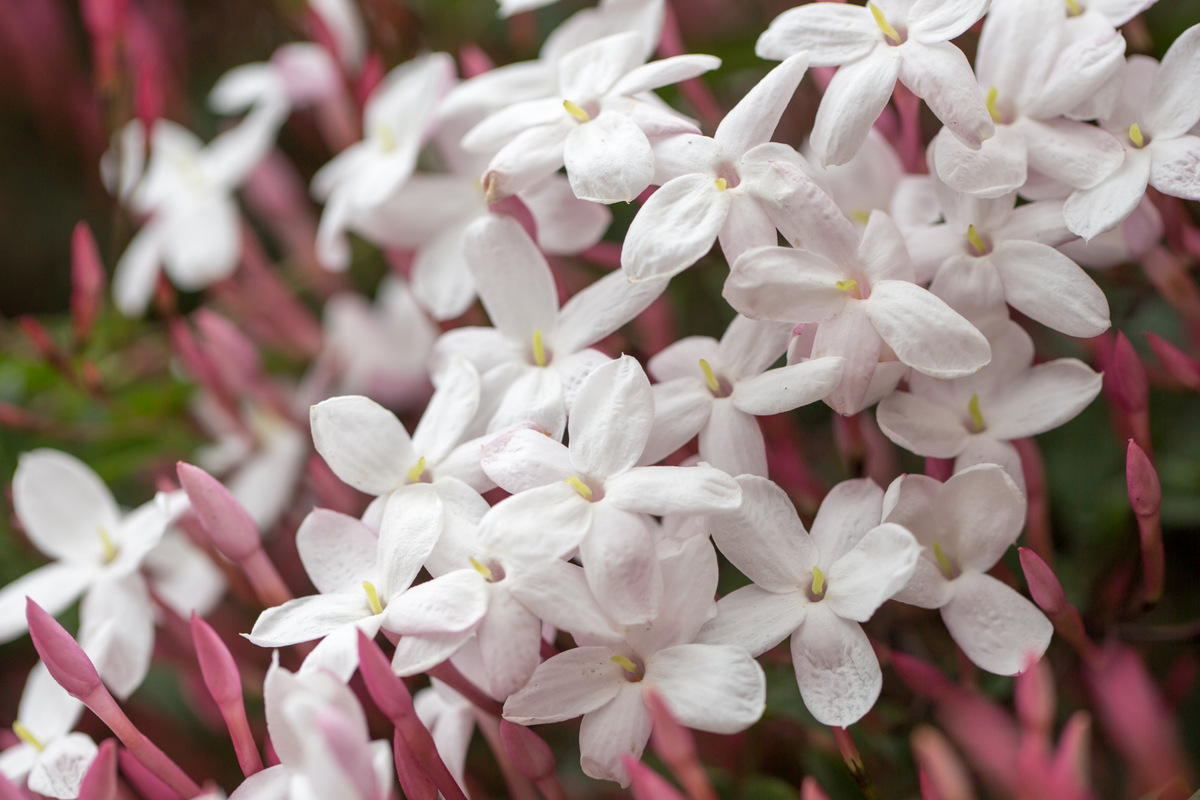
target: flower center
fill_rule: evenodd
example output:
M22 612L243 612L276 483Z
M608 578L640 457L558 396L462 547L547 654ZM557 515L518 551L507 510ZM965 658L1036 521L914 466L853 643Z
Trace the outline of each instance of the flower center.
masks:
M584 108L569 100L563 100L563 108L573 117L581 123L585 123L590 122L594 115Z
M503 569L499 564L493 563L489 566L484 564L470 556L469 561L472 567L478 572L490 583L496 583L504 579L505 574Z
M426 459L423 455L414 466L408 471L407 476L412 483L420 482L426 468Z
M374 129L375 137L379 143L380 148L383 153L390 153L397 149L397 144L388 126L382 122L376 122Z
M375 586L369 581L363 581L362 586L367 596L370 607L373 613L377 615L383 613L383 608Z
M732 389L728 382L717 376L708 362L704 359L700 359L699 364L711 393L716 397L721 398L727 397L731 393Z
M1128 133L1128 137L1131 142L1136 148L1140 149L1144 148L1147 143L1145 135L1141 132L1140 127L1137 123L1133 123L1129 129Z
M811 586L806 589L806 594L810 602L818 602L823 599L827 589L827 584L825 576L818 566L812 567L813 580Z
M570 485L586 500L590 502L593 500L593 493L592 488L588 486L585 482L576 475L572 475L564 480Z
M117 557L118 551L107 531L103 526L97 526L97 533L101 541L104 553L104 559L105 563L110 563Z
M972 433L978 433L986 429L986 427L984 419L980 409L978 393L974 393L971 397L968 404L968 411L972 421Z
M544 345L541 329L536 329L532 335L532 353L534 361L538 367L546 367L549 362Z
M935 559L941 571L948 580L952 580L958 576L959 572L954 564L951 560L944 552L937 541L935 539L932 543Z
M38 740L31 731L18 720L13 722L12 729L19 739L32 747L39 752L44 751L45 745Z
M973 224L968 226L967 239L969 244L973 252L971 254L978 257L988 254L991 250L990 243L982 236L978 232Z
M1065 0L1068 11L1068 16L1074 17L1079 16L1084 13L1085 10L1078 0Z
M900 33L888 22L882 10L874 2L869 2L867 6L871 12L877 25L887 38L895 45L901 44L903 40Z
M644 667L635 662L628 657L621 655L615 655L610 658L610 661L619 665L625 672L624 676L627 681L632 682L640 682L644 676Z
M986 106L989 114L995 123L1003 123L1003 117L997 106L998 91L997 87L993 86L989 88L986 99Z

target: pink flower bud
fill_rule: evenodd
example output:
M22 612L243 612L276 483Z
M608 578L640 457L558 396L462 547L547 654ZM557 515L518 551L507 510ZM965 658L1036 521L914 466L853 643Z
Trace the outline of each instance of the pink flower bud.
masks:
M117 740L110 738L100 743L97 754L88 769L80 786L78 800L117 800L118 795L117 776Z
M1109 370L1106 376L1111 379L1115 399L1127 413L1144 410L1148 403L1148 389L1145 371L1139 357L1128 339L1123 332L1118 332L1113 346Z
M1021 565L1033 599L1042 610L1049 614L1059 613L1067 607L1067 600L1061 584L1051 568L1034 552L1030 548L1019 547L1019 554Z
M46 328L32 316L25 315L19 318L18 322L23 332L34 346L42 359L58 364L61 360L61 355L57 345Z
M974 794L967 771L945 738L935 728L923 726L915 730L911 738L912 751L918 766L927 777L939 800L972 800Z
M1131 439L1128 444L1126 473L1128 490L1130 501L1135 513L1139 517L1147 517L1157 515L1161 509L1162 493L1157 472L1144 451Z
M191 619L191 634L205 684L221 712L229 731L243 774L248 777L262 770L263 765L246 717L240 674L236 663L223 642L214 630L193 611Z
M195 513L217 549L226 557L235 562L241 562L261 548L261 538L258 528L249 514L233 496L225 486L199 467L182 462L177 462L177 472L181 485L188 495Z
M810 775L805 777L801 783L800 800L829 800L828 796L820 786L816 779Z
M397 774L404 796L413 800L438 800L439 794L437 786L421 766L408 744L404 736L397 730L394 736L394 758Z
M31 599L27 598L26 615L32 640L37 651L51 675L70 695L84 702L102 686L97 670L83 649L52 616Z
M1195 391L1200 391L1200 362L1165 340L1152 333L1146 333L1145 336L1150 346L1169 374L1185 386Z
M118 754L118 761L122 775L134 789L137 795L148 800L180 800L180 795L152 773L134 757L129 750L122 748Z
M1079 795L1086 797L1090 770L1091 719L1086 711L1077 711L1068 720L1059 737L1058 748L1054 756L1052 772L1058 784L1069 788Z
M84 341L91 329L103 301L105 274L95 239L87 223L82 221L76 225L72 238L72 293L70 302L73 334L77 342Z
M500 724L501 738L506 752L519 772L526 777L535 781L554 773L556 764L554 754L544 740L529 728L501 719Z
M204 347L210 362L219 374L230 394L236 396L247 393L259 379L261 371L259 353L254 344L235 326L228 319L208 309L202 308L192 316L204 339Z
M162 117L165 103L162 73L162 64L155 58L143 58L137 69L134 104L137 115L147 132L151 131L156 120Z
M668 781L648 766L626 755L622 757L622 762L631 778L631 790L634 800L687 800Z
M1031 658L1027 660L1025 670L1018 675L1015 682L1014 699L1018 716L1027 733L1048 743L1055 715L1056 696L1053 677L1045 659L1035 659Z
M489 71L495 68L494 62L484 51L474 44L468 44L460 47L459 58L463 80L468 79Z

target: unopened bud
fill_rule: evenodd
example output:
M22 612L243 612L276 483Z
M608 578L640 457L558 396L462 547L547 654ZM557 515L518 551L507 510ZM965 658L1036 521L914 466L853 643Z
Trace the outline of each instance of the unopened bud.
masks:
M556 764L554 755L548 744L530 728L501 719L500 724L501 738L506 752L519 772L531 780L536 781L554 772Z
M1018 547L1021 565L1033 599L1042 610L1049 614L1056 614L1067 608L1067 600L1061 584L1051 568L1030 548Z
M804 778L801 784L800 800L829 800L829 796L824 791L815 778L810 775Z
M263 764L246 717L240 674L236 663L224 643L215 631L193 611L191 622L191 634L205 684L217 705L227 725L243 774L248 777L262 770Z
M1148 389L1145 371L1140 359L1129 340L1122 331L1118 333L1112 348L1111 363L1107 374L1112 383L1114 397L1127 413L1140 412L1148 407Z
M1027 659L1025 669L1015 678L1014 699L1017 712L1023 727L1030 733L1048 742L1054 720L1056 701L1056 695L1052 673L1045 659L1031 658Z
M105 274L95 239L87 223L82 221L76 225L72 238L72 293L70 302L73 334L77 342L82 342L90 331L97 316L103 297Z
M34 646L54 680L73 697L84 700L101 687L101 681L95 666L79 644L53 617L30 598L26 600L26 616Z
M670 783L651 768L627 755L623 755L622 762L631 779L631 790L634 800L687 800Z
M261 548L261 535L251 516L233 496L225 486L199 467L183 462L177 462L177 473L183 488L187 493L194 511L216 548L226 557L235 562L241 562Z
M85 774L79 789L78 800L118 800L117 769L117 743L115 739L109 738L100 743L97 754Z
M1157 515L1161 509L1162 495L1161 487L1157 472L1144 451L1132 438L1128 443L1126 473L1128 493L1133 510L1138 517L1146 517Z
M912 752L919 768L927 775L940 800L971 800L974 796L969 777L966 769L945 737L935 729L929 726L922 726L913 732L911 739Z
M1196 391L1200 391L1200 362L1190 356L1172 344L1152 333L1146 333L1145 336L1151 348L1169 374L1186 387Z
M211 310L202 308L192 316L204 339L209 359L221 376L229 392L235 396L246 392L260 375L260 359L258 351L253 342L226 318Z

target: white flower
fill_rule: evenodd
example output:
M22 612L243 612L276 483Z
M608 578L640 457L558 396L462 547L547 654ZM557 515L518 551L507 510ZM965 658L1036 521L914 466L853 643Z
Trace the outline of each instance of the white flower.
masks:
M367 36L361 14L356 4L350 0L307 0L308 7L320 18L332 38L337 52L335 54L350 73L356 73L361 65L367 49Z
M660 281L679 273L704 256L718 239L730 264L746 249L776 242L775 223L757 197L758 181L773 161L789 161L801 169L810 169L804 159L789 146L769 141L807 66L807 57L797 54L776 67L725 116L712 138L689 134L665 138L655 143L655 182L662 185L644 204L628 230L622 252L622 268L631 281Z
M458 784L465 789L465 763L468 747L476 727L479 713L471 702L439 680L432 678L430 687L420 690L413 695L413 703L416 714L431 734L439 755Z
M664 601L662 577L653 554L655 545L640 514L699 514L735 508L740 501L740 491L731 476L709 467L635 467L649 437L654 415L654 401L649 382L637 361L627 355L597 368L583 384L572 406L569 424L569 448L531 430L519 430L498 437L483 450L482 467L497 484L513 494L549 484L567 483L576 491L560 494L557 502L577 507L585 517L580 552L589 584L601 606L622 624L642 624L653 618Z
M474 153L496 152L481 180L489 202L526 189L565 166L576 197L603 203L633 200L649 185L655 174L654 159L649 137L699 131L685 119L640 96L652 90L697 76L720 65L720 60L710 56L684 55L645 64L643 39L638 32L625 32L586 44L558 60L558 95L511 105L480 122L463 139L463 148Z
M762 434L754 417L782 413L821 399L840 383L843 368L839 358L819 358L774 370L766 369L785 352L793 327L790 323L760 322L737 316L719 342L708 337L686 337L655 355L649 362L649 373L661 382L654 385L655 419L649 442L639 463L653 464L678 449L698 434L701 459L734 476L748 473L767 477L766 449Z
M844 164L852 158L891 97L897 79L923 100L965 147L977 149L995 130L965 54L948 41L962 34L987 12L991 0L879 0L864 7L848 4L813 3L793 8L776 18L758 40L755 53L764 58L779 59L806 52L812 66L840 66L822 97L810 141L822 164Z
M1167 52L1161 65L1150 57L1130 56L1125 72L1124 88L1112 113L1101 118L1101 126L1110 131L1124 144L1126 156L1123 164L1100 184L1082 188L1068 199L1063 211L1070 230L1088 240L1113 227L1128 216L1140 202L1148 184L1163 193L1189 200L1200 200L1200 138L1188 133L1200 120L1200 24L1180 34Z
M765 675L747 651L732 646L695 643L696 634L712 613L717 577L716 555L706 537L666 540L658 546L657 557L666 590L661 611L645 624L630 628L622 641L581 646L555 656L538 667L528 685L505 702L504 717L510 721L527 725L555 722L583 715L579 739L582 769L587 775L628 784L630 779L621 762L622 755L639 759L651 732L651 718L642 700L645 689L656 690L682 725L716 733L736 733L757 722L765 706Z
M812 166L814 173L827 186L829 195L847 217L861 227L865 226L873 210L890 211L899 225L900 218L892 207L892 199L897 187L905 177L904 166L894 148L878 130L872 127L857 153L843 165ZM801 152L810 162L814 160L810 145L806 143Z
M909 392L895 392L880 402L876 416L881 429L891 440L917 454L937 458L956 458L956 471L981 463L1000 463L1018 486L1025 487L1020 458L1010 441L1046 432L1072 419L1096 397L1102 387L1102 377L1077 359L1060 359L1033 366L1034 346L1028 334L1011 320L991 336L993 362L974 375L950 381L940 381L914 374L909 379Z
M745 500L736 512L710 516L709 529L722 553L755 583L737 590L718 601L718 615L701 630L699 641L739 646L758 656L791 636L792 661L803 700L816 719L823 724L844 727L857 721L874 705L882 685L882 674L873 650L859 623L866 622L879 606L907 583L917 565L920 549L912 534L899 524L880 523L884 492L868 478L837 484L825 498L808 534L783 489L762 477L743 475L738 478Z
M781 230L795 248L762 247L747 252L735 262L722 292L733 307L750 318L819 323L811 353L813 357L840 356L844 359L842 382L824 401L846 416L862 409L885 343L899 361L927 375L945 378L969 375L990 361L986 338L941 300L915 283L912 264L899 231L885 212L873 211L862 235L809 176L787 164L775 164L770 174L779 177L780 190L771 199L781 219Z
M940 608L942 618L955 641L973 663L990 672L1013 676L1046 652L1054 627L1033 603L986 573L1018 537L1025 523L1026 503L1022 493L1002 468L994 464L980 464L958 473L943 484L925 475L903 475L890 485L884 499L884 521L906 526L922 545L922 555L910 582L893 599L927 608Z
M539 424L555 439L561 439L568 409L582 380L609 357L589 347L636 317L665 290L665 284L631 285L621 273L613 273L579 292L560 308L558 289L546 260L518 222L509 216L489 215L475 221L466 231L465 252L481 299L495 328L466 327L449 331L438 340L431 365L435 382L440 384L445 366L455 354L470 359L482 375L483 396L477 421L490 433L527 420ZM471 432L482 434L476 425Z

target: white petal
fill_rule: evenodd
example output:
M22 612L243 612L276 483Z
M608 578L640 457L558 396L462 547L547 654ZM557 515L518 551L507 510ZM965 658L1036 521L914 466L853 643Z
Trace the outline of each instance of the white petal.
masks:
M580 753L583 772L590 777L615 781L624 786L629 785L629 777L622 762L624 756L639 760L649 738L652 725L651 718L642 700L642 689L639 684L622 681L617 693L606 705L586 714L580 728Z
M582 103L599 98L613 89L619 79L644 62L643 50L645 46L640 32L630 30L606 37L580 47L563 56L558 63L560 91L563 97Z
M482 180L482 187L488 200L500 199L529 189L556 173L563 165L563 150L566 137L574 127L574 122L560 109L560 122L532 127L524 131L499 150L492 159Z
M1037 87L1036 100L1023 110L1027 115L1040 118L1054 117L1070 111L1099 92L1124 65L1125 40L1115 31L1106 35L1096 36L1073 42L1058 52L1056 61Z
M504 554L506 558L523 564L538 565L567 556L576 548L590 527L592 519L591 505L581 497L576 489L563 480L527 490L498 502L484 517L479 526L479 542L484 547Z
M508 697L526 684L540 662L541 622L506 591L493 591L488 610L476 632L490 691L496 697Z
M795 53L806 52L814 66L834 66L862 58L871 52L880 41L880 31L864 8L848 5L823 5L809 4L793 8L777 16L757 41L755 51L761 59L781 60Z
M648 187L654 176L654 156L645 133L625 115L617 111L606 111L590 121L579 125L567 136L564 147L564 163L575 195L580 199L600 203L630 202Z
M806 597L799 591L774 593L751 583L725 596L718 602L718 615L703 627L697 639L699 643L730 645L746 650L753 656L757 656L775 647L801 626L809 607Z
M1162 60L1149 97L1145 98L1146 128L1159 138L1176 138L1193 128L1200 119L1200 101L1193 90L1200 75L1200 30L1194 25L1179 35Z
M963 452L956 457L953 468L956 473L978 465L995 464L1002 467L1024 495L1027 490L1024 478L1024 470L1019 452L1010 442L997 440L984 433L972 436Z
M856 300L847 302L843 310L835 316L820 323L813 343L812 354L813 358L839 357L843 359L842 382L824 399L839 414L848 415L856 413L864 408L869 398L868 392L879 362L882 341L866 311L866 303Z
M809 54L801 53L795 55L789 54L741 99L723 118L713 137L727 157L732 160L737 159L756 146L770 141L778 122L791 99L808 66Z
M1144 195L1151 171L1151 155L1142 151L1129 150L1122 165L1101 183L1091 189L1076 191L1067 200L1064 206L1064 216L1070 231L1088 240L1114 227L1133 212Z
M732 734L745 729L759 720L765 708L766 682L762 667L742 648L725 645L684 644L655 653L647 663L645 680L661 691L663 698L680 723L689 728L717 733Z
M564 481L574 473L568 449L548 436L527 428L521 428L499 436L483 448L482 461L483 468L490 478L507 491L514 493L523 492L536 487Z
M600 241L611 220L611 213L603 206L576 198L567 179L559 174L553 176L520 193L520 198L532 214L536 228L539 247L547 254L568 255L579 253Z
M828 585L824 601L832 611L840 617L861 622L867 621L883 602L905 586L916 568L921 550L912 534L901 526L889 522L871 530L849 551L831 565L827 574Z
M372 615L366 592L357 594L316 595L293 599L282 605L262 611L247 639L262 647L279 647L320 638L344 626L349 625Z
M995 128L970 65L962 51L947 41L933 41L925 39L923 44L915 34L904 46L899 75L900 81L922 99L950 131L969 147L976 147L994 134Z
M545 622L589 641L620 641L625 630L605 614L592 594L583 569L571 563L563 561L551 561L534 570L515 576L507 581L514 596L527 608Z
M230 800L286 800L290 797L291 771L281 763L267 768L245 779L230 796Z
M850 551L868 532L880 524L882 513L883 491L869 478L844 481L838 484L825 496L811 527L810 536L819 553L820 564L826 571L846 553Z
M538 666L528 684L518 692L507 699L504 706L504 718L512 722L527 725L557 722L591 712L609 702L627 682L623 679L624 669L610 660L614 651L602 646L586 646L572 649L556 655Z
M863 273L871 285L884 280L896 280L910 282L914 281L914 268L905 243L904 236L886 211L875 209L869 215L857 252L858 260L863 266Z
M451 358L449 365L440 373L438 386L413 434L412 445L414 452L427 459L429 466L434 467L458 444L475 415L480 403L480 379L476 368L464 357Z
M842 66L831 80L821 101L810 137L810 144L824 166L845 164L857 153L873 124L885 107L893 91L900 69L902 60L895 47L878 47L867 56Z
M60 737L74 728L82 713L83 703L70 695L56 682L43 662L39 662L30 672L21 695L16 718L40 741L46 742ZM95 657L95 647L89 642L89 649Z
M827 725L845 727L858 721L871 709L879 695L882 685L882 676L878 661L865 634L856 622L841 619L823 603L816 603L812 608L801 627L792 637L791 649L793 664L801 694L807 708L819 722Z
M38 449L21 455L13 480L13 505L30 541L44 553L55 558L77 561L100 561L104 555L104 543L99 530L110 538L117 535L120 522L120 517L115 501L107 487L92 470L74 456L56 450Z
M713 546L703 534L679 538L669 537L656 544L656 552L663 576L664 593L658 614L649 625L635 627L625 634L626 642L638 653L648 655L668 647L693 642L705 623L716 615L717 607L714 598L719 577L717 555Z
M741 503L741 492L734 479L722 471L705 466L685 467L662 466L658 467L636 467L605 483L606 498L617 508L659 516L678 513L691 514L733 510Z
M457 633L402 636L397 646L392 661L392 669L403 678L421 673L445 661L455 654L475 633L471 629Z
M973 663L990 672L1003 675L1014 675L1024 669L1030 658L1037 659L1045 652L1053 632L1052 624L1033 603L1006 585L987 575L968 570L953 582L954 598L942 608L942 618L955 641Z
M629 356L623 356L596 369L583 384L573 403L568 420L571 462L578 473L600 479L622 474L636 463L648 439L654 416L654 403L649 381L637 360Z
M691 376L652 385L655 407L655 417L649 438L638 463L644 465L656 463L677 450L695 437L708 421L713 403L712 393L703 382Z
M389 498L383 512L378 543L377 572L379 582L377 589L381 598L385 599L402 592L409 587L437 542L445 524L444 509L437 490L432 485L420 483L404 487L394 492Z
M1110 327L1108 303L1102 291L1084 271L1067 257L1051 247L1033 242L1011 241L1001 243L990 256L1003 282L1008 303L1033 319L1071 336L1090 337L1099 335Z
M745 193L738 193L733 195L727 218L718 235L718 241L727 263L733 263L742 254L753 248L775 245L779 241L775 225L770 216L756 198Z
M665 281L654 281L631 283L622 272L618 271L603 277L577 293L563 306L548 342L552 350L551 356L558 354L560 358L578 352L608 336L635 318L663 293L667 285Z
M1182 136L1177 139L1169 140L1161 140L1152 144L1152 163L1150 182L1155 188L1166 194L1188 200L1200 200L1200 136Z
M743 172L753 165L756 178L749 184L749 191L758 199L789 243L795 248L820 254L835 264L844 266L856 264L861 234L839 207L812 166L796 153L791 159L777 150L777 145L768 144L755 149L743 161ZM767 158L752 165L748 163L752 156Z
M26 610L26 597L30 598L52 615L57 615L73 604L96 577L97 569L58 562L35 569L7 585L0 592L0 642L9 642L27 631Z
M796 364L767 371L755 377L738 382L731 396L732 403L741 411L758 416L778 414L815 402L823 398L838 385L842 377L843 361L837 358L816 358Z
M354 624L344 625L325 636L306 656L298 673L304 675L319 671L327 671L333 674L344 683L348 683L359 665L358 650L358 638L360 630L371 639L378 634L383 620L382 615L376 615L361 620Z
M894 442L916 454L928 457L949 458L957 456L967 444L968 435L962 421L947 413L947 409L924 398L907 392L895 392L880 402L877 412L877 421L882 431Z
M990 361L990 347L982 334L941 300L922 288L908 282L889 280L874 284L870 299L864 303L867 315L883 340L893 349L900 361L925 374L944 379L960 377L971 374Z
M812 582L811 568L818 563L818 552L801 522L792 502L780 487L763 477L744 475L736 479L742 490L742 505L732 512L711 515L708 520L708 528L717 547L741 572L765 589L775 592L791 592Z
M1094 187L1120 167L1125 157L1125 150L1112 134L1095 126L1062 118L1045 121L1024 118L1017 123L1028 149L1028 167L1075 188L1086 189Z
M699 433L699 451L701 459L731 476L749 474L767 476L767 459L764 438L755 417L741 410L728 398L715 399L707 422Z
M735 262L725 284L722 294L736 310L750 318L794 322L818 322L837 314L845 305L847 293L837 288L836 283L845 278L845 269L816 252L778 247L764 247L748 251Z
M162 219L162 257L165 268L173 283L185 290L196 291L232 274L238 264L241 242L240 219L236 204L230 197L214 194L203 197L186 209L172 210Z
M729 325L719 344L715 366L727 380L735 382L758 375L775 363L786 350L794 325L789 322L767 322L752 320L739 315ZM697 374L694 366L690 374Z
M910 36L924 43L949 41L961 35L985 14L992 0L917 0L908 11L908 32Z
M958 472L942 485L938 493L935 507L939 523L947 535L948 553L958 561L958 566L964 570L984 571L990 569L1016 540L1024 527L1027 502L1018 488L1002 467L984 464Z
M435 546L425 561L425 567L434 578L463 567L467 560L478 548L477 533L478 525L489 508L487 502L474 489L453 478L441 478L433 486L442 505L443 519L442 531Z
M416 586L389 601L384 624L386 630L404 635L453 634L470 630L488 611L489 593L485 578L474 569L468 568L455 571Z
M618 621L626 625L641 624L651 621L658 612L663 592L662 573L655 555L654 544L641 518L636 514L618 509L607 503L596 503L593 527L579 547L589 585L601 607Z
M359 396L345 396L324 401L310 408L310 419L314 446L341 480L367 494L382 495L405 483L408 471L417 461L408 433L394 414L368 398Z
M561 101L556 98L542 98L534 100L515 102L488 116L468 131L461 141L461 147L469 153L487 154L512 141L515 137L533 127L552 125L562 120L564 112Z
M731 197L717 187L713 178L697 173L676 178L663 185L646 201L631 224L622 249L622 267L628 277L633 281L662 280L677 274L693 264L710 250L727 218Z
M84 596L80 605L80 623L79 640L87 642L94 636L104 635L101 631L110 622L112 639L96 664L99 674L113 694L123 702L142 684L149 670L155 639L154 611L145 580L140 573L136 573L117 580L101 580L96 582Z
M938 132L931 146L937 177L953 190L987 198L998 197L1018 189L1025 183L1027 174L1027 153L1026 140L1012 125L996 125L994 135L982 143L979 149L972 150L956 138L947 127Z
M681 55L652 62L635 68L620 79L612 89L612 93L630 96L684 81L720 67L722 61L714 56L704 55Z
M565 389L559 369L515 365L518 369L518 377L506 388L502 399L487 425L487 433L493 434L521 424L533 423L546 431L548 435L556 441L560 440L566 425Z
M711 365L721 363L718 357L719 345L717 340L710 337L700 336L688 336L677 340L649 359L647 372L659 383L672 381L682 378L703 378L703 374L699 367L699 359L706 359Z
M544 336L553 328L558 309L557 290L550 269L543 256L518 222L510 216L492 214L480 218L469 227L464 236L464 251L474 277L480 298L494 325L514 341L532 346L533 333L540 330Z
M45 751L40 753L28 777L28 787L30 791L52 798L77 798L84 777L99 749L90 737L82 733L73 733L46 745Z
M296 534L296 545L299 556L307 574L319 592L326 594L361 589L361 581L374 579L378 535L358 519L331 510L315 508L303 521Z
M152 219L137 233L120 258L114 271L112 288L114 302L120 312L127 317L136 317L144 313L153 295L161 264L162 252L162 223Z
M1076 359L1058 359L1033 367L1004 387L1003 393L989 403L988 415L985 419L989 435L998 439L1011 440L1039 434L1060 426L1077 415L1100 393L1103 376Z

